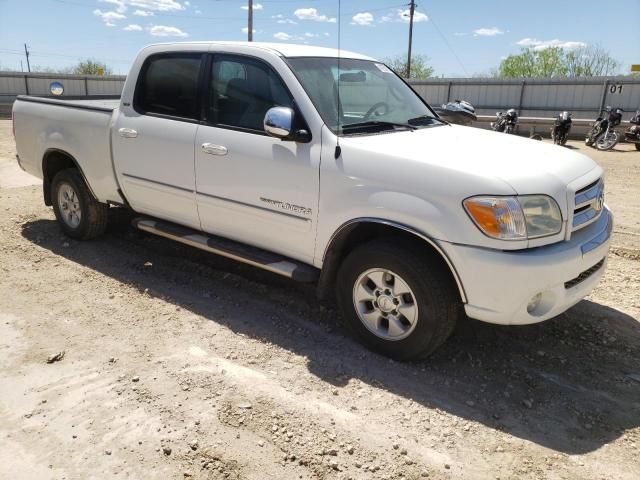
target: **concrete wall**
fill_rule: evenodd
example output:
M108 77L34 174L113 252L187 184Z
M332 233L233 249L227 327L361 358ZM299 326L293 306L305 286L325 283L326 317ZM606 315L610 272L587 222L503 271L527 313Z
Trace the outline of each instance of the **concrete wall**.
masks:
M63 97L107 97L120 96L126 76L90 76L59 74L28 73L0 72L0 118L10 118L11 107L16 96L25 94L43 96L50 96L50 86L52 82L60 82L64 87Z
M519 111L520 116L529 117L552 117L564 109L572 112L574 118L595 119L602 108L608 105L621 108L626 112L623 118L627 121L640 106L640 79L627 77L595 77L575 79L537 79L515 80L493 79L434 79L410 82L415 90L432 105L438 105L454 99L466 100L473 105L479 115L495 115L496 111L514 108Z
M544 117L551 118L561 111L568 110L578 119L595 119L604 106L620 107L626 111L624 119L628 120L636 109L640 108L640 79L627 77L598 77L565 80L547 79L507 80L499 79L433 79L410 82L415 90L432 105L438 105L454 99L466 100L474 105L479 115L495 115L496 111L516 108L522 117ZM120 96L126 76L86 76L53 74L0 72L0 117L10 115L11 105L18 94L50 95L49 86L54 80L62 83L65 89L64 96Z

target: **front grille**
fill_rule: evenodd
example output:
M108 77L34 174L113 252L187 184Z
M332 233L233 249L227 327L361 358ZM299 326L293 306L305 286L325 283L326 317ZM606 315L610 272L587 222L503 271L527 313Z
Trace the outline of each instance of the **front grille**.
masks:
M600 269L603 265L605 261L604 258L597 263L597 264L579 274L578 276L564 283L565 289L569 289L574 287L581 283L587 279Z
M572 232L581 229L594 222L600 215L604 206L604 182L600 179L577 191L575 195L572 228Z

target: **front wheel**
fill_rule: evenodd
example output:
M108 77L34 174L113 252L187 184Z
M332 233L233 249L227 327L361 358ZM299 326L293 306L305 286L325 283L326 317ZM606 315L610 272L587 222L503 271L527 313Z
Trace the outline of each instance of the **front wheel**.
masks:
M612 131L605 134L599 138L595 144L596 149L601 151L605 151L610 150L617 144L619 140L619 136L616 131Z
M452 332L460 315L460 302L450 273L436 260L430 260L423 250L410 242L387 240L376 240L359 247L349 254L339 269L337 283L337 300L345 324L358 340L373 350L398 360L414 360L426 357L444 342Z
M51 197L55 215L63 231L72 238L83 240L91 239L100 236L106 230L108 215L108 205L98 202L90 192L78 170L74 169L66 169L57 173L52 180Z

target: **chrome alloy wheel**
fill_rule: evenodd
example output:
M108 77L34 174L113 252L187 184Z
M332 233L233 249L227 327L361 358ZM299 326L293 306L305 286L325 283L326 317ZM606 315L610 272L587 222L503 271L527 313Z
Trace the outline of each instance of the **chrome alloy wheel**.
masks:
M365 327L375 335L387 341L395 341L404 339L411 334L417 325L418 317L418 308L415 296L409 286L400 276L389 270L382 268L374 268L366 271L359 276L355 283L353 291L353 301L358 317Z
M75 229L80 223L82 214L78 196L72 186L68 183L60 183L58 190L58 207L63 220L68 226Z

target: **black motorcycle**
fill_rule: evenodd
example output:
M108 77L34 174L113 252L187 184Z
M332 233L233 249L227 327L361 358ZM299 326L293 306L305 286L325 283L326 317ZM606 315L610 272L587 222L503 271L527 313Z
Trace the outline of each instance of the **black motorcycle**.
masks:
M439 116L450 123L467 126L470 126L477 118L474 107L470 103L463 100L455 100L446 104L442 104L441 107L434 107L434 109Z
M496 121L491 123L491 129L497 132L503 132L509 134L515 133L516 128L518 120L518 116L515 109L509 109L506 113L502 112L496 112Z
M572 125L571 113L565 111L557 115L555 119L553 127L551 129L551 137L554 143L558 145L565 145L568 138L569 133L571 129Z
M636 150L640 150L640 110L636 110L634 117L631 118L630 122L630 126L625 132L625 141L630 143L634 143Z
M585 139L585 145L594 147L599 150L604 151L612 149L620 140L620 136L614 128L622 122L622 109L616 108L615 110L608 106L605 111L604 115L600 115L593 124Z

